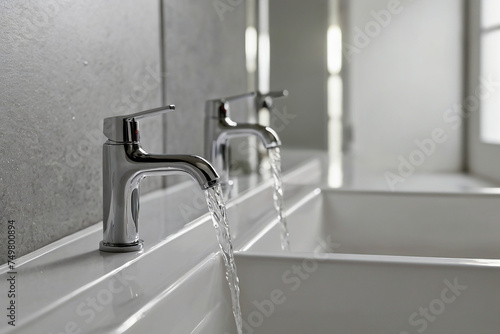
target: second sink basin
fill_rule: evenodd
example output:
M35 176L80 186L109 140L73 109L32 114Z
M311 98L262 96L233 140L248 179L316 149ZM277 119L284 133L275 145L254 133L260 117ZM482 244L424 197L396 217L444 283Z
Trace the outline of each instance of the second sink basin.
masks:
M244 334L274 334L278 333L299 334L307 333L322 334L340 333L345 334L411 334L415 333L438 334L496 334L500 325L498 301L500 297L497 281L499 265L495 260L483 261L448 259L422 259L385 256L328 254L303 256L258 256L240 253L236 259L240 273Z
M262 255L243 252L235 254L240 280L243 334L274 334L278 333L297 334L329 334L333 333L350 334L370 333L375 334L411 334L424 332L430 334L496 334L500 325L498 301L500 297L497 280L500 261L488 260L483 261L451 259L411 258L384 256L334 254L285 255ZM153 333L166 332L174 334L190 333L195 334L209 333L232 334L237 332L231 314L231 302L224 276L222 260L218 257L205 262L184 279L150 303L152 307L146 307L129 318L124 327L110 332L117 333Z
M360 254L487 259L500 259L500 246L498 239L500 228L498 221L500 214L500 194L465 193L461 194L445 193L433 193L357 191L311 188L310 194L294 205L289 206L288 217L292 252L322 252ZM264 234L249 243L244 249L249 250L269 252L279 251L279 230L273 221Z

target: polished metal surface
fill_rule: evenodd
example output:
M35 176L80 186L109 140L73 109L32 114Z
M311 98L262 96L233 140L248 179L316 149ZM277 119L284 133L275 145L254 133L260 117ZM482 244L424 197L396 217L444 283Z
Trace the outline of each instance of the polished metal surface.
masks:
M274 104L274 100L277 98L283 98L288 96L289 94L288 90L280 90L266 93L256 92L255 99L255 118L258 123L264 126L270 126L271 124L272 114L276 114L277 110L276 106ZM264 163L267 159L267 151L258 146L257 153L257 162L258 170L262 172L270 167L269 163Z
M140 112L134 114L110 117L104 119L103 126L103 130L104 134L110 141L122 143L125 142L130 142L139 141L138 134L139 134L136 120L137 121L146 117L150 117L175 110L175 105L169 105L158 108Z
M139 239L138 227L139 205L139 186L142 179L149 175L162 175L174 172L186 172L195 179L203 190L210 188L217 184L219 177L216 171L209 162L202 158L194 155L174 155L152 154L145 152L141 146L138 120L142 118L156 115L176 109L173 105L164 107L129 115L106 118L104 122L104 134L108 137L108 141L103 145L103 240L100 244L100 250L108 252L125 252L142 250L143 241Z
M274 99L278 98L287 97L289 94L288 90L282 90L280 91L272 91L274 92L265 93L257 92L255 96L255 105L256 105L255 109L258 114L260 110L264 108L272 112L272 111L274 107Z
M221 176L221 183L226 185L229 181L229 168L228 141L230 138L254 135L258 137L267 149L280 146L281 142L276 132L269 127L256 124L237 123L230 119L229 103L237 100L257 97L257 93L249 93L232 97L206 101L205 130L205 155L214 166Z

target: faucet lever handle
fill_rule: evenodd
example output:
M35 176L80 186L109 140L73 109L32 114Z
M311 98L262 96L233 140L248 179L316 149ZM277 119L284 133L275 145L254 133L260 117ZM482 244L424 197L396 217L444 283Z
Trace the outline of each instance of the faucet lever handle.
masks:
M251 93L247 93L225 98L220 99L221 102L231 102L243 99L253 98L256 97L257 94L254 92L249 92Z
M103 133L109 140L121 143L139 141L139 133L137 121L141 119L166 113L175 110L175 105L169 105L157 108L139 112L133 114L116 116L105 118L103 124Z
M164 106L157 108L139 112L133 114L122 116L117 116L127 121L133 120L137 120L162 114L175 110L175 105L166 105L168 106Z
M270 92L263 94L259 93L257 99L257 107L260 108L271 108L273 104L273 99L287 97L289 94L288 90L279 90L281 91L276 91Z
M260 97L266 98L267 97L274 98L287 97L289 94L288 90L284 90L269 92L264 94L260 94Z

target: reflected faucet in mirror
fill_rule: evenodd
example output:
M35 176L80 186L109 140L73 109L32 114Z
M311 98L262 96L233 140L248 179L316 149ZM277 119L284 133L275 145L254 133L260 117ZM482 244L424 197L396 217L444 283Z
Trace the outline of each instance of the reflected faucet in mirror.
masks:
M274 100L277 98L281 98L288 97L289 93L288 90L282 90L265 93L257 92L255 98L255 106L256 118L259 124L267 126L271 126L270 122L271 116L275 108ZM263 111L267 111L267 115L263 115Z
M231 97L206 101L205 130L205 156L214 166L221 176L221 184L230 186L231 182L229 176L229 159L228 140L231 138L254 135L260 139L266 149L274 148L280 146L281 142L276 132L268 126L258 124L238 123L234 122L230 116L230 102L245 99L255 98L259 95L254 92Z
M258 123L264 126L272 126L272 115L276 114L277 110L274 101L275 99L288 97L289 93L287 89L284 90L274 91L266 93L256 92L255 103L255 117ZM270 169L270 163L267 158L268 158L268 153L266 149L259 146L257 154L257 168L260 174L266 174ZM280 128L275 128L274 127L275 131L280 131Z

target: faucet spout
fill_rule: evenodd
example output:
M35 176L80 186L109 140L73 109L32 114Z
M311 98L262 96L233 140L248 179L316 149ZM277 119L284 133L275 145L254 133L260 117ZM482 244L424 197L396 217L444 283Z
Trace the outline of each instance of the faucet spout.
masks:
M253 124L237 123L228 118L223 119L219 124L221 132L217 141L221 142L233 137L253 135L257 136L262 142L266 149L268 149L281 146L281 142L279 138L277 133L271 128L267 126L263 126L259 124Z
M184 172L191 176L199 185L203 191L214 186L218 183L219 176L214 168L208 161L201 157L194 155L164 155L152 154L145 152L142 148L137 145L132 145L127 152L131 165L137 165L137 172L146 175L158 174L156 175L166 174L173 172Z

